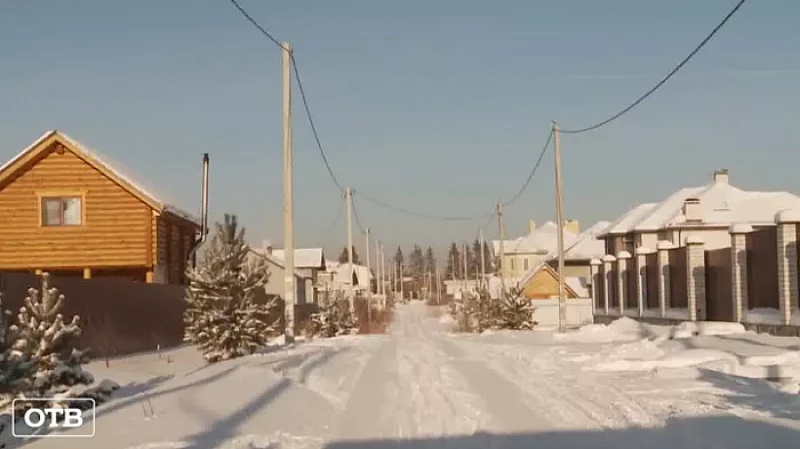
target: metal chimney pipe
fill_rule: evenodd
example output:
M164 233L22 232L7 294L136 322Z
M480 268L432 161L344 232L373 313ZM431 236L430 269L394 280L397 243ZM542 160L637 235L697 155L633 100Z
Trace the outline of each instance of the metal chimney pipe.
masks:
M189 260L191 263L192 267L196 267L196 260L195 253L206 240L208 233L208 196L209 174L209 154L204 152L202 162L202 175L201 208L201 228L200 239L196 241L189 254Z
M204 242L208 232L208 196L209 174L209 154L204 152L203 159L202 190L201 219L202 230L201 231L201 243Z

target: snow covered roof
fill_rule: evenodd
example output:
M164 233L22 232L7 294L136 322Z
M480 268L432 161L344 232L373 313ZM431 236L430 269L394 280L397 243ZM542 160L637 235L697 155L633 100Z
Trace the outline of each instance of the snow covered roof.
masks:
M566 277L564 281L565 281L566 286L573 290L578 298L586 298L590 297L589 291L588 280L583 278L577 277Z
M522 253L545 254L557 249L558 241L558 226L555 222L549 221L528 235L523 236L511 241L506 240L503 249L506 254ZM564 238L565 246L569 247L575 243L578 235L565 228L564 231ZM493 240L492 245L495 254L499 254L500 244L500 240Z
M605 254L605 241L598 239L598 235L610 226L610 222L606 221L599 221L579 234L571 246L566 246L565 253L565 260L588 260L601 257ZM551 260L558 257L557 249L549 254L547 259Z
M619 234L631 232L653 231L686 225L697 226L727 226L737 223L760 224L772 224L776 213L781 210L800 208L800 196L785 192L770 192L746 191L729 184L726 172L724 177L717 177L710 183L704 186L684 188L677 191L659 203L649 203L638 206L627 213L604 233L609 234ZM700 223L689 223L684 212L684 204L691 199L696 200Z
M598 234L598 238L601 238L607 235L624 234L631 231L633 227L637 223L646 215L654 209L659 204L655 203L643 203L627 211L609 226Z
M248 260L252 261L255 257L260 257L264 259L273 266L283 269L285 268L283 260L275 258L274 256L262 250L251 248L248 254ZM308 279L312 276L305 275L301 272L295 272L295 277L299 279Z
M373 276L370 270L365 266L353 264L352 268L356 279L356 287L365 287L369 286ZM350 264L346 263L337 263L332 269L334 276L334 282L343 285L350 285Z
M295 267L300 268L308 268L325 269L325 262L322 248L300 248L294 250L294 259ZM285 255L284 249L272 249L272 256L281 261L284 261Z
M0 176L7 176L6 171L13 168L17 162L23 159L29 154L37 150L44 150L52 143L57 141L80 158L161 213L168 212L200 226L200 220L195 216L177 207L174 202L168 201L162 192L158 193L152 186L145 186L140 177L135 177L121 164L112 160L108 156L88 147L58 130L51 130L42 135L38 139L7 162L0 169Z

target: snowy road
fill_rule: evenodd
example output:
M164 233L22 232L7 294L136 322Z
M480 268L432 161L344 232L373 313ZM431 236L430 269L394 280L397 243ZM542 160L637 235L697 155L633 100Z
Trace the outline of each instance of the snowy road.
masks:
M536 432L575 428L600 430L606 428L650 425L654 419L629 397L613 387L599 383L587 383L586 376L570 376L562 372L550 372L537 365L523 365L522 373L518 363L499 364L477 351L470 351L470 344L447 335L437 321L429 317L425 305L414 304L398 309L391 339L379 348L362 373L332 439L348 440L427 437L473 434L480 432L497 433Z
M95 438L16 441L10 446L37 449L515 449L531 448L702 449L796 448L800 437L800 402L796 391L770 383L723 372L732 367L741 372L758 372L776 360L800 364L800 340L745 334L672 339L648 335L671 330L648 328L644 337L638 324L630 320L559 336L546 331L489 333L481 335L451 334L446 324L433 316L434 308L414 303L397 307L390 335L336 337L274 348L253 356L206 365L194 347L177 348L160 355L144 354L113 360L108 368L101 361L88 367L99 378L109 377L123 385L112 401L98 408Z

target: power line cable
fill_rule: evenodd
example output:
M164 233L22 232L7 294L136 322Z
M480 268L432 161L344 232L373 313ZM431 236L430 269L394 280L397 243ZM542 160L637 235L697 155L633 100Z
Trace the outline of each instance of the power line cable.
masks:
M362 226L360 218L357 209L356 205L354 201L352 201L352 209L353 215L355 219L356 224L362 234L365 233L365 227Z
M511 205L513 203L518 200L527 188L537 171L550 144L552 140L553 134L552 128L547 139L535 163L526 180L517 193L508 201L501 203L505 206Z
M559 131L566 134L577 134L597 129L619 118L637 106L656 91L662 86L697 54L740 8L744 4L746 0L740 0L736 5L712 31L676 66L660 81L653 87L628 106L610 117L600 122L585 128L569 130L570 129L563 129Z
M304 109L316 144L330 177L334 183L339 188L340 192L345 190L338 180L332 169L321 143L317 130L309 105L305 91L300 76L299 70L293 52L291 52L290 55L294 72Z
M341 192L345 190L333 171L323 147L311 111L296 59L293 51L289 51L282 43L263 27L235 0L229 0L239 12L264 36L281 49L289 52L292 63L293 70L307 118L317 147L330 177ZM360 195L367 200L394 211L421 218L444 221L471 221L495 216L494 211L490 213L461 216L452 216L429 214L414 211L393 205L387 202L358 191ZM508 205L516 201L527 188L535 173L552 138L552 129L544 148L531 172L523 185L513 198L503 204Z
M471 221L488 217L493 216L494 212L481 214L462 216L450 216L421 213L393 205L377 198L353 189L352 192L359 195L366 200L391 210L409 215L428 219L446 221Z
M316 144L327 170L329 175L334 183L341 191L345 190L338 180L334 173L322 146L319 136L309 105L304 86L303 86L296 60L293 52L287 48L276 38L263 27L239 4L237 0L229 0L236 8L253 26L278 47L284 51L288 51L291 59L294 77L297 82L298 88L307 118Z
M236 0L230 0L230 1L246 19L264 35L276 45L283 50L287 50L280 41L275 38L275 37L264 28L251 16L247 12Z
M329 227L322 242L324 247L329 241L333 232L341 217L344 206L344 202L340 201L339 207L336 214L335 219Z

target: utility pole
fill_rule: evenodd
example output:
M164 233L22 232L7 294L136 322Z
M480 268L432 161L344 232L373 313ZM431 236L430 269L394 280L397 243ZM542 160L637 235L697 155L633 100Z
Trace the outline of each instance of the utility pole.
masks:
M377 279L376 286L376 294L380 295L382 294L381 289L382 279L381 272L382 258L381 253L382 255L381 242L376 240L376 275Z
M353 276L354 272L353 259L352 221L352 194L351 190L348 186L345 193L346 195L346 201L347 217L346 221L347 233L347 250L349 274L349 278L348 285L350 285L349 300L351 311L354 309L354 291Z
M291 108L291 45L285 42L281 44L283 56L282 60L283 102L283 138L284 182L284 250L285 275L284 310L285 324L284 335L286 343L294 342L295 336L294 330L295 325L294 308L296 301L295 295L296 291L295 280L293 220L293 170Z
M464 244L463 257L463 264L464 272L463 270L464 280L464 299L466 299L466 295L468 291L468 271L467 262L468 244L466 243Z
M484 240L482 226L480 226L479 229L480 258L480 273L481 283L487 282L486 281L485 261ZM487 289L488 287L488 281L487 283Z
M368 324L371 323L372 294L372 275L370 259L370 236L369 227L365 228L366 242L366 253L367 277L367 291L366 295L367 299L367 320Z
M381 293L385 298L386 294L386 284L385 259L385 255L383 243L381 243L380 249L381 253L380 258L381 256Z
M436 273L436 283L437 301L437 305L441 305L441 285L439 268L438 267L435 269Z
M404 280L403 265L398 263L399 267L399 271L400 291L400 295L401 301L404 300Z
M559 128L557 123L554 119L552 128L553 136L554 151L556 210L558 226L558 255L559 309L559 332L565 332L566 328L566 309L564 281L564 225L562 185L561 153L560 149Z
M501 290L500 299L503 299L505 292L505 277L504 270L505 266L504 257L504 244L505 240L503 218L502 202L498 202L497 207L497 211L499 238L499 267L501 283Z

